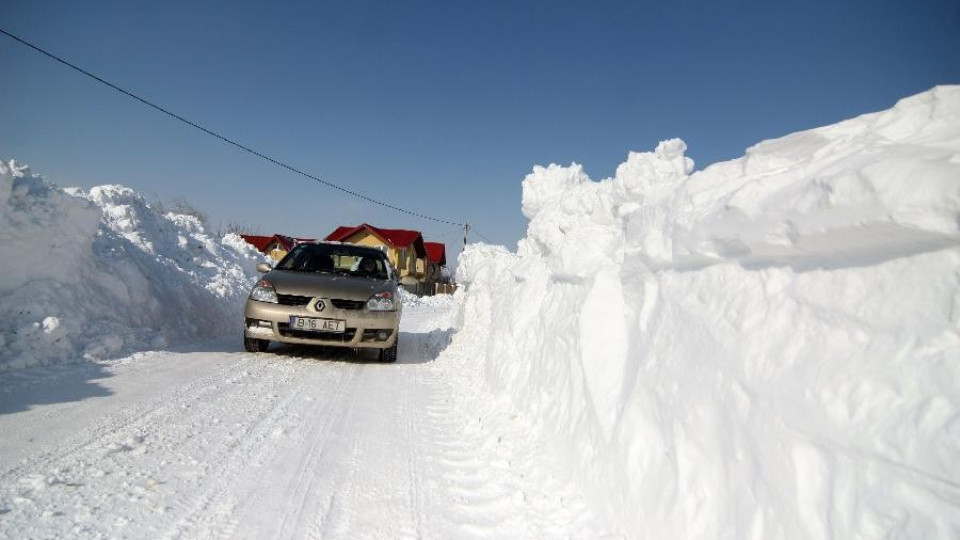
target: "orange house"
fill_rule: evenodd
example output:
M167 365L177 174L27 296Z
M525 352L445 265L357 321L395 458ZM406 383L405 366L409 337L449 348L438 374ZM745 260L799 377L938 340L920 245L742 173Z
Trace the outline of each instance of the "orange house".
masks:
M341 226L327 236L325 240L380 247L386 250L390 261L397 270L402 284L412 288L424 280L427 274L427 252L421 233L417 231L401 229L389 229L379 228L365 223L357 226Z

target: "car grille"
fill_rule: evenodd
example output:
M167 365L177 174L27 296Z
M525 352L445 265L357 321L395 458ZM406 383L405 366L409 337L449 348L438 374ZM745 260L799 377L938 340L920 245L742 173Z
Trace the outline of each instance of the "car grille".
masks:
M291 329L288 323L278 323L278 331L283 336L318 340L332 342L341 342L346 343L352 341L357 331L357 328L346 328L344 333L332 332L325 332L307 331Z
M295 295L277 294L278 303L282 305L295 306L303 306L308 304L312 297L301 296Z
M290 306L304 306L309 304L313 297L285 294L277 294L278 304ZM335 307L342 310L362 310L365 306L366 302L362 301L339 299L332 299L328 301Z
M333 305L339 309L346 310L362 310L366 303L365 301L359 301L339 299L331 299L330 301Z

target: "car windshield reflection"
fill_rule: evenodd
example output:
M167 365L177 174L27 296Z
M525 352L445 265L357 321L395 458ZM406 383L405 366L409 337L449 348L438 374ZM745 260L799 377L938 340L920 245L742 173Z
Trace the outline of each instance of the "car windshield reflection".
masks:
M351 249L346 246L332 246L325 244L302 244L297 246L286 255L278 264L276 268L282 270L301 272L328 273L334 273L347 276L384 280L390 279L387 269L387 261L384 255L367 250L361 250Z

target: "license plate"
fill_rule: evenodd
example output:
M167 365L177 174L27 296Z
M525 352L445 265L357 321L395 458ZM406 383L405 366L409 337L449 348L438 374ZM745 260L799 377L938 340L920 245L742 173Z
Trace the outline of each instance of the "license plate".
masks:
M339 332L341 333L345 331L345 320L314 318L290 316L290 329L324 332Z

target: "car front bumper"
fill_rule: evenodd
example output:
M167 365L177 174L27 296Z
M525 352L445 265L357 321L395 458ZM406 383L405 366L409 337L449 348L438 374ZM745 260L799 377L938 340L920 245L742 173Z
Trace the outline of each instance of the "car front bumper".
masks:
M244 331L245 337L294 344L333 346L357 348L388 348L395 344L398 336L400 311L375 312L364 309L354 310L335 308L330 301L322 312L315 311L311 306L293 306L263 302L248 299L245 306L244 314L245 318ZM290 321L292 316L344 320L346 328L344 332L323 332L299 330L290 327Z

